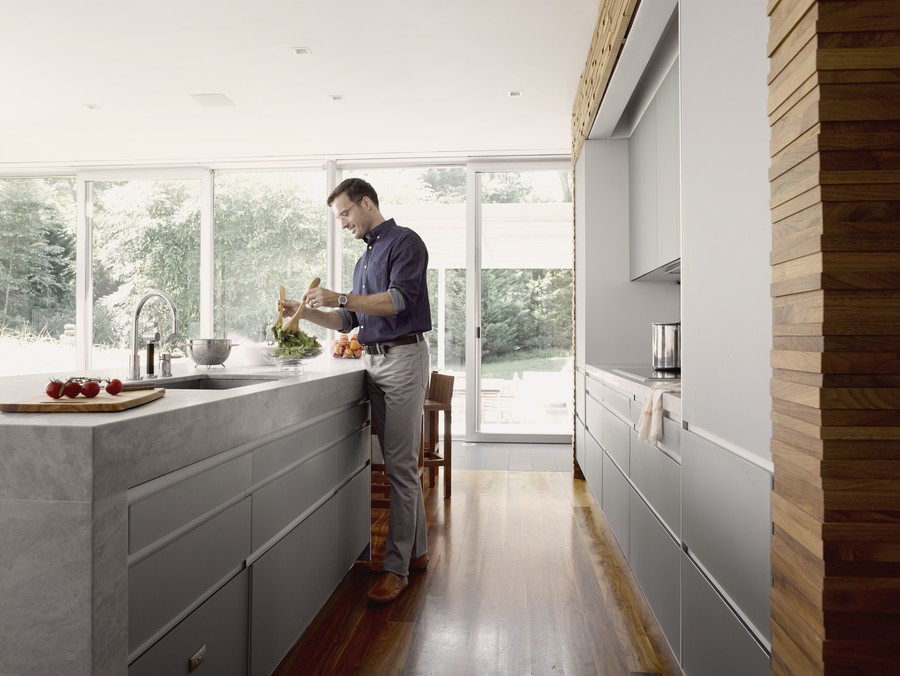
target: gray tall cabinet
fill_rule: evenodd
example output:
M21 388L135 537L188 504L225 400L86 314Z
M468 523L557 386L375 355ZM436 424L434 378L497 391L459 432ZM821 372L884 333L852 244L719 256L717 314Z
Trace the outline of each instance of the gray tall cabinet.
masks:
M576 163L576 459L686 675L768 674L771 641L769 614L772 466L769 452L771 309L769 294L768 130L766 92L768 22L764 2L722 3L717 0L669 0L640 4L594 126ZM647 391L613 375L611 365L649 363L649 322L682 321L682 394L667 398L667 428L659 445L637 441L635 411ZM667 280L667 267L681 272L679 284ZM677 248L671 245L673 217L677 228Z

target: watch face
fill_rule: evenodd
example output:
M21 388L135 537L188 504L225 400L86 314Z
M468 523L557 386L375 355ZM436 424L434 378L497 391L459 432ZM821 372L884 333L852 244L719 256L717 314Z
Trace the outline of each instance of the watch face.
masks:
M340 295L338 299L338 302L340 307L344 307L346 305L347 301L347 296L345 295Z

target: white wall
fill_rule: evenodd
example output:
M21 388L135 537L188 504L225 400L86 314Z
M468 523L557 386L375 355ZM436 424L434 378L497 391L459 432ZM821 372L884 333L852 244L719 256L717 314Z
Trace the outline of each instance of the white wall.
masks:
M682 320L683 418L696 433L719 439L764 459L770 459L770 380L771 318L769 253L771 249L768 170L769 164L769 128L766 114L768 62L766 52L768 25L765 0L680 0L680 14L682 210Z
M575 169L576 229L576 308L576 365L635 364L651 365L651 322L677 322L680 316L679 287L673 282L630 282L629 237L628 140L587 140L584 145Z

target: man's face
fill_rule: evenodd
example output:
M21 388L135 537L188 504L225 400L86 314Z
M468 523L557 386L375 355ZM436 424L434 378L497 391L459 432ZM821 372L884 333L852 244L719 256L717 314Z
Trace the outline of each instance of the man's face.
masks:
M366 236L371 228L371 222L365 207L368 203L368 199L364 197L353 203L344 192L332 201L332 209L335 216L342 228L348 230L357 240Z

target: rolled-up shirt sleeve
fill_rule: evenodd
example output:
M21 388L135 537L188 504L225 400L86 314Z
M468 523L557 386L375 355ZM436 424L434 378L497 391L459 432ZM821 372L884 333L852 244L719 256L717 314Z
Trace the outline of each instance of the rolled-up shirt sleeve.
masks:
M405 309L406 305L404 297L398 289L392 287L387 292L391 298L394 308L394 314L395 316Z
M428 252L422 240L411 231L404 236L402 244L395 247L392 261L389 291L397 314L401 313L406 307L415 305L422 287L422 280L428 265Z
M340 333L349 333L354 327L358 326L358 321L354 312L340 308L336 308L335 311L341 316L343 323L340 329Z

